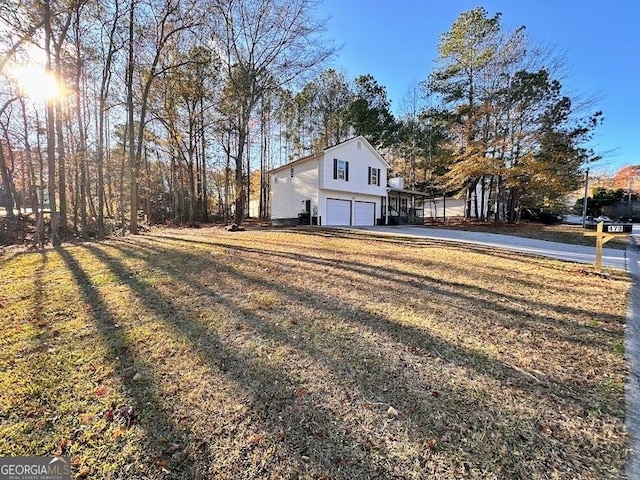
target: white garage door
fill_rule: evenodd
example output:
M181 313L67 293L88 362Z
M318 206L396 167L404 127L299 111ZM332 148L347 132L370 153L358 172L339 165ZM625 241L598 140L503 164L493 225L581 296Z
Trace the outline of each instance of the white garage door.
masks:
M354 225L359 226L370 226L375 225L375 203L371 202L355 201L355 214Z
M338 226L351 225L351 201L349 200L327 199L327 218L324 224L330 226Z

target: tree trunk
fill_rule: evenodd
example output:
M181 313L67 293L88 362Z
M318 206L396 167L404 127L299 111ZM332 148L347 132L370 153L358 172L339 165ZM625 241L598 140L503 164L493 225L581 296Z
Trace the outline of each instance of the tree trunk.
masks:
M79 167L79 197L80 224L81 236L84 240L88 238L87 211L87 202L88 178L86 164L87 160L86 155L86 134L84 126L84 116L82 106L82 97L81 93L82 89L81 79L82 73L81 50L79 26L80 22L80 12L78 9L75 30L75 42L77 57L76 75L75 79L76 97L76 111L79 134L76 156Z
M130 4L128 48L127 79L127 86L126 84L127 96L128 130L128 157L130 188L130 213L129 232L133 234L137 234L138 189L137 187L138 175L138 170L136 158L135 133L134 116L133 93L134 53L134 43L135 1L131 0ZM142 129L145 127L141 124L138 128Z
M247 135L246 128L241 128L238 135L238 148L236 153L235 172L235 203L234 222L238 225L240 225L244 219L244 210L246 199L246 195L243 174L244 167L243 156Z
M204 96L200 96L200 110L201 132L201 161L202 169L201 174L202 178L201 182L202 188L202 206L201 219L204 223L209 221L209 209L207 173L206 152L207 143L206 139L205 124Z
M481 198L480 205L481 221L486 221L485 207L486 185L485 178L483 175L481 178Z
M47 145L48 181L48 190L50 214L50 237L52 245L56 247L60 245L60 240L58 228L58 215L56 210L55 185L56 180L55 173L56 169L55 152L55 132L53 99L47 99L46 104ZM44 0L45 51L46 58L45 71L49 76L52 73L51 64L51 19L50 0Z
M41 135L39 133L41 129L38 111L35 111L37 130L37 134L36 138L37 142L38 162L39 169L38 174L37 199L38 208L36 216L36 231L34 237L33 246L43 248L46 240L45 236L44 219L44 164L43 151L40 140ZM25 125L25 133L27 130L26 113L23 113Z
M58 182L59 210L60 214L59 218L61 234L64 235L67 228L67 214L66 181L65 149L63 127L63 104L60 98L55 102L55 124L57 144L58 162ZM61 68L59 56L59 52L56 52L56 78L59 79L61 75Z
M65 147L63 130L64 110L62 99L59 97L55 103L55 125L57 138L59 187L58 192L60 208L59 228L62 233L66 232L67 226L66 172L65 165ZM54 44L54 52L56 65L54 78L58 84L62 84L62 62L61 51L71 24L72 16L71 12L69 11L64 23L61 25L58 40L51 39Z
M106 99L109 91L111 78L111 67L115 49L114 37L119 17L119 0L113 2L115 10L113 22L111 26L109 37L109 46L102 74L100 89L99 103L97 115L98 127L97 168L97 195L98 199L97 216L97 229L98 238L103 239L106 234L104 222L105 198L104 173L105 142L106 106ZM107 212L109 213L109 206L112 200L110 174L107 178L109 193L109 202L107 202Z
M3 190L2 201L1 205L5 208L7 217L12 219L14 216L14 202L11 185L10 172L6 163L6 157L4 151L4 143L0 138L0 174L2 181Z

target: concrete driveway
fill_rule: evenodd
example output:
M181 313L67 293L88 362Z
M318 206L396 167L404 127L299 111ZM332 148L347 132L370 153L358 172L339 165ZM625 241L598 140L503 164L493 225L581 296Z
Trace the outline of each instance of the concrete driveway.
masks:
M382 235L404 236L416 238L425 238L486 246L506 249L524 253L548 257L566 261L589 264L595 263L595 239L594 247L590 247L540 240L489 233L464 231L415 226L374 226L372 227L349 227L378 233ZM603 248L603 265L626 270L629 268L626 250Z

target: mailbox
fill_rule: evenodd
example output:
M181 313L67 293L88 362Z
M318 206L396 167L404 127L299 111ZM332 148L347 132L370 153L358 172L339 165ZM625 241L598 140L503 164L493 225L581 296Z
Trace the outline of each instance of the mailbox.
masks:
M604 233L614 234L631 233L633 228L633 225L629 223L604 223L602 231ZM592 225L588 225L585 227L595 230L597 227L597 223Z

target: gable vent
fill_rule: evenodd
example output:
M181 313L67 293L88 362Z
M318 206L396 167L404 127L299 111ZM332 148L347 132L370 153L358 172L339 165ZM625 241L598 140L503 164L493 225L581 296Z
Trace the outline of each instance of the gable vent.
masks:
M362 149L361 148L361 142L359 141L358 140L357 145L358 150Z

